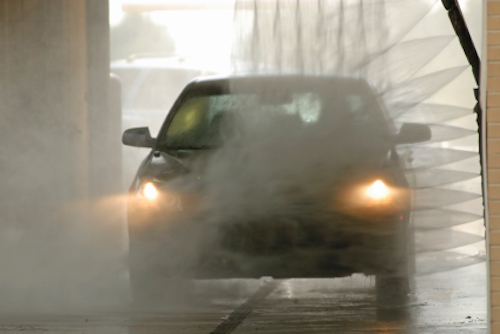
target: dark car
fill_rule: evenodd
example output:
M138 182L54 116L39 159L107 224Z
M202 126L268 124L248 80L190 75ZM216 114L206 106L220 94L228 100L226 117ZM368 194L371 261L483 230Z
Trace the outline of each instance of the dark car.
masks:
M401 300L408 293L409 231L410 193L405 171L408 167L396 151L396 146L428 140L431 135L427 125L403 124L398 131L376 93L364 79L334 76L279 75L198 79L187 85L171 109L156 139L151 137L148 127L125 130L122 142L127 145L153 148L140 167L130 189L128 204L128 221L130 244L130 274L134 298L149 298L159 294L172 277L207 278L240 278L340 277L358 273L376 276L377 299L381 300L388 296Z

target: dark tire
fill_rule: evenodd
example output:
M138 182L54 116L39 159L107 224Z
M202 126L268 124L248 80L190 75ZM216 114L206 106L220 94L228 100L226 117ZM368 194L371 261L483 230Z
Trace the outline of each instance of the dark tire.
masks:
M408 300L408 296L410 292L410 279L406 276L393 276L386 274L380 274L376 276L376 299L378 308L400 308L405 306Z
M390 265L376 275L375 287L377 306L378 309L403 309L407 305L411 291L415 290L414 274L415 276L415 241L414 230L409 216L405 218L406 224L400 226L400 230L394 235L394 239L388 243L391 247L393 256L389 256L387 263Z
M190 299L190 295L193 290L193 283L191 279L180 276L168 268L155 261L151 253L145 253L140 251L148 248L135 247L131 244L129 255L129 268L131 293L134 307L142 309L169 309L175 307L183 307L183 302Z
M412 233L403 233L409 237L400 241L394 249L396 256L389 260L388 264L394 266L391 268L387 268L376 275L375 289L378 308L394 309L403 307L407 304L411 290L413 286L414 266L414 258L412 240Z
M130 283L134 307L141 309L155 310L168 309L176 309L189 306L194 296L194 290L192 280L186 278L178 277L173 278L167 276L155 275L151 273L141 273L131 271L130 276Z
M139 272L135 272L131 270L130 275L130 284L132 296L134 303L143 305L149 303L157 303L164 299L162 295L166 288L165 285L168 284L168 279L163 280L158 278L151 277Z

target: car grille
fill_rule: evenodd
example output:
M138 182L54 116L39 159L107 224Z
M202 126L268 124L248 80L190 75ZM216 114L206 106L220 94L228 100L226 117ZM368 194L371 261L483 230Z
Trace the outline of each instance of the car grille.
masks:
M260 221L256 221L225 224L221 227L221 244L223 248L232 251L255 255L265 255L283 253L296 248L320 247L337 248L348 247L352 242L352 236L346 236L340 231L333 231L331 225L324 222L304 221L285 218L276 218Z

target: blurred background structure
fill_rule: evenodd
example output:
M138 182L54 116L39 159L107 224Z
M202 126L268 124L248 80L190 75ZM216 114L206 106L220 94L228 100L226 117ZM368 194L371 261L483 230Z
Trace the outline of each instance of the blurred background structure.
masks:
M89 199L104 198L121 191L120 158L121 113L116 88L110 81L108 3L100 0L51 1L13 0L1 0L0 5L0 53L1 147L0 168L2 172L0 210L1 214L0 253L2 307L31 309L41 305L70 304L83 296L83 273L98 273L95 260L103 249L116 249L121 247L120 235L104 233L111 225L109 215L96 219L95 205Z

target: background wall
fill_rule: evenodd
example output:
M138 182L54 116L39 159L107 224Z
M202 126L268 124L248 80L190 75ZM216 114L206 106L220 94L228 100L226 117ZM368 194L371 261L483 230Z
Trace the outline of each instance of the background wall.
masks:
M95 208L96 199L113 194L120 189L120 109L110 105L108 1L99 0L0 0L0 257L1 307L28 309L37 305L50 310L51 300L55 304L67 299L76 298L88 272L95 275L97 262L91 260L93 255L98 259L100 246L113 244L113 239L88 222L109 227L108 216Z

